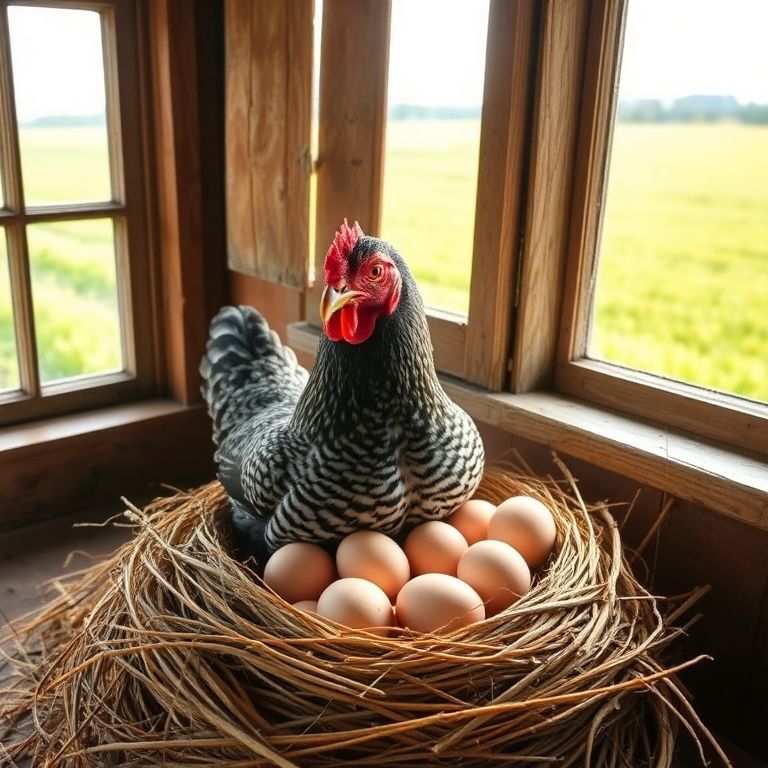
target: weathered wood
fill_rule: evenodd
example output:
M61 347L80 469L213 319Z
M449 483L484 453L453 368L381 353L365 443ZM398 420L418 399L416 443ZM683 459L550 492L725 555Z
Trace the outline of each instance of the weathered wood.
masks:
M298 289L306 288L309 260L309 187L312 163L310 154L313 29L313 0L278 2L271 0L227 0L225 8L226 84L226 180L228 264L233 270Z
M185 0L157 0L150 8L150 44L154 105L155 153L158 195L159 254L161 261L163 314L165 333L165 358L169 390L181 403L192 403L200 400L198 365L207 337L210 307L223 302L208 294L221 283L207 280L208 273L223 268L221 254L203 250L205 219L202 198L202 164L205 160L205 152L201 142L198 94L197 17Z
M465 361L463 375L468 381L492 389L501 389L507 377L512 313L513 309L523 188L526 168L525 155L530 117L530 93L536 4L530 0L511 3L504 0L495 0L490 8L483 103L471 286Z
M344 218L358 221L367 234L377 235L380 227L389 42L390 0L325 0L323 8L322 51L320 83L319 135L317 190L315 285L308 293L307 318L319 326L318 306L322 287L323 259L338 227Z
M213 447L210 437L210 421L202 407L187 408L170 401L146 401L139 404L120 406L76 416L60 417L4 430L0 438L0 452L3 458L3 470L0 474L0 528L14 527L45 517L57 516L107 502L117 501L121 495L144 492L150 482L169 483L205 479L213 476Z
M552 383L560 317L561 293L567 248L573 171L576 146L584 55L590 3L586 0L563 2L548 0L543 6L530 169L527 197L525 230L511 382L511 391L519 393L547 387Z
M593 289L597 273L600 221L616 102L615 84L622 38L625 2L600 1L595 3L590 25L580 132L576 156L566 278L564 282L561 320L555 374L555 387L579 398L684 430L746 450L768 455L768 406L586 358Z
M276 331L284 342L287 340L287 326L292 323L302 321L304 313L304 292L268 282L252 277L233 272L230 279L230 303L237 305L247 305L256 308L265 318L272 329Z

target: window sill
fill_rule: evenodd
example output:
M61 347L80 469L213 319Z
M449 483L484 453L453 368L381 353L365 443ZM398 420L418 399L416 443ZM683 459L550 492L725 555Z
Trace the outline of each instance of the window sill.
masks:
M706 442L685 433L650 424L552 392L540 392L521 395L488 392L448 376L440 376L441 382L447 394L476 420L550 447L561 452L699 504L758 528L768 529L768 465L758 457L739 453L729 448ZM315 356L320 330L303 322L288 326L288 342L296 350Z
M116 501L123 495L146 493L150 486L161 483L181 483L212 477L214 472L209 421L203 406L186 406L171 400L153 399L7 427L0 430L0 458L3 468L0 478L0 528L9 528L37 519L77 512L99 504Z

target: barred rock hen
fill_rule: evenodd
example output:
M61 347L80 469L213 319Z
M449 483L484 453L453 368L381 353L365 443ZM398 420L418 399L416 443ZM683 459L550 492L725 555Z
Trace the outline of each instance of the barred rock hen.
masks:
M320 307L324 329L312 374L308 374L255 310L246 307L222 309L212 322L206 352L201 363L202 389L213 422L219 477L231 500L234 527L246 552L260 559L281 545L296 540L330 543L359 528L374 529L393 535L419 521L444 517L474 492L483 470L483 447L478 433L469 416L448 398L436 377L429 334L421 298L408 266L394 248L383 241L364 235L357 222L350 229L345 219L324 260L325 286Z

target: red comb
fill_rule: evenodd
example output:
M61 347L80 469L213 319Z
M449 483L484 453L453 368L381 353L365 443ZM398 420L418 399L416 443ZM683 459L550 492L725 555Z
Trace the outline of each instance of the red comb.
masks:
M344 262L348 259L357 242L364 234L357 220L350 229L346 217L336 234L325 258L324 265L325 279L326 285L336 285L343 277L346 271Z

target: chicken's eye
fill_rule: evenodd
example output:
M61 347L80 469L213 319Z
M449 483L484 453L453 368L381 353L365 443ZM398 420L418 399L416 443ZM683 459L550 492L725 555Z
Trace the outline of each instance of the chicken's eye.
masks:
M376 264L372 266L369 274L372 280L378 280L382 277L384 270L382 264Z

